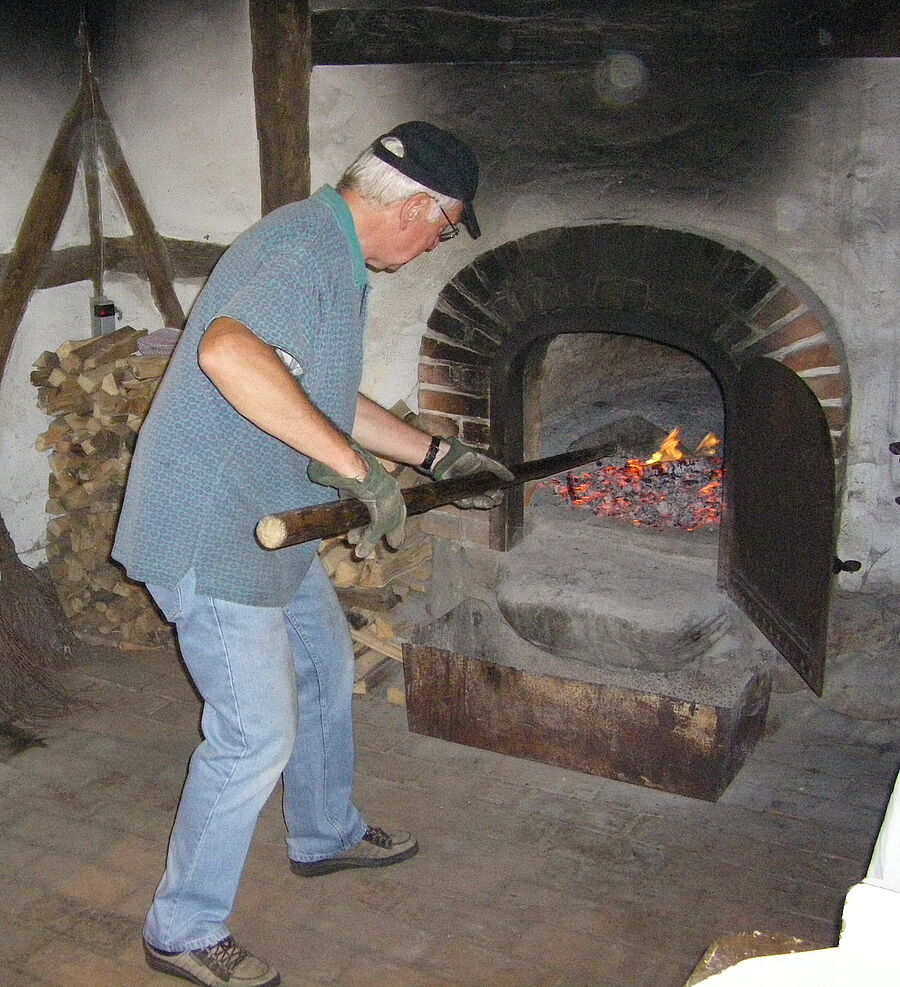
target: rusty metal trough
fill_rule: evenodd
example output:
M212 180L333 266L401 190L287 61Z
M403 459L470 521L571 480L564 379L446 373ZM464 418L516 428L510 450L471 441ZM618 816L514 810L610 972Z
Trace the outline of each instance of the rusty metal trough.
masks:
M669 673L602 667L550 655L519 637L496 610L482 602L467 600L438 620L419 629L403 649L409 727L413 732L701 799L716 800L728 786L763 732L771 687L770 667L757 656L721 655Z

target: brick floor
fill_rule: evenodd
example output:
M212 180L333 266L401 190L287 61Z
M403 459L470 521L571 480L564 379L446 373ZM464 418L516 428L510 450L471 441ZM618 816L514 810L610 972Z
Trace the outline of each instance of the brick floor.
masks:
M719 803L706 803L416 736L407 732L404 711L378 695L357 697L355 709L358 751L357 803L375 824L410 828L420 837L421 854L403 865L376 872L344 872L309 881L294 878L286 866L277 791L262 814L231 923L234 933L281 968L284 984L353 987L680 987L709 943L724 934L757 929L831 943L845 892L863 875L900 756L896 724L863 723L833 713L809 692L773 696L767 734ZM179 982L144 967L139 940L142 918L162 867L165 845L189 754L198 738L199 705L175 655L162 651L129 655L101 654L67 673L68 684L83 700L82 708L44 728L45 742L0 764L0 956L5 962L0 984L46 987L155 987Z

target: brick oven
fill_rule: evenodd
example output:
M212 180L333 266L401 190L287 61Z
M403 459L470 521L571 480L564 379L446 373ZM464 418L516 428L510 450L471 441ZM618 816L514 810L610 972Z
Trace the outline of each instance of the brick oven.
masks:
M831 576L844 564L835 558L835 536L850 400L844 350L829 314L807 285L762 258L692 233L639 225L604 224L544 230L480 255L442 289L421 344L419 407L427 427L483 446L512 463L563 450L539 449L541 426L532 393L550 342L565 334L602 333L644 339L686 353L706 368L719 387L724 424L724 499L715 582L819 695L824 683ZM706 791L689 791L693 784L669 778L654 782L645 763L621 771L608 761L598 766L557 762L712 798L719 793L759 733L764 715L763 688L752 672L740 682L736 704L704 744L718 746L727 768L710 769L717 778ZM520 486L512 491L479 532L464 515L445 519L470 526L457 534L504 554L529 538L527 495ZM465 741L468 728L435 725L433 707L441 705L413 669L410 714L414 730L417 707L430 706L419 728ZM643 746L654 763L686 757L669 746L673 731L659 731L659 709L648 720L657 735ZM484 732L472 743L495 746ZM679 695L677 703L697 706L689 696ZM455 651L444 626L442 644ZM675 695L666 683L650 688ZM474 683L470 675L464 689L471 698ZM578 742L594 748L588 731ZM635 685L635 696L644 696L644 682ZM508 743L495 748L515 752Z

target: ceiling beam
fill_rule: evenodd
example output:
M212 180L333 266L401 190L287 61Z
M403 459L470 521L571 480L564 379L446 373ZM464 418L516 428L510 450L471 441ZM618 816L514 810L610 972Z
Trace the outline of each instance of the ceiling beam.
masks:
M689 0L674 3L545 1L537 2L469 1L450 5L406 3L319 8L312 15L312 60L317 65L495 62L516 63L595 62L613 50L631 50L638 54L683 58L716 58L767 61L783 58L848 57L890 57L900 54L900 15L881 4L848 4L843 0L829 0L813 5L783 5L766 0L742 0L718 6Z
M249 0L253 78L261 180L261 211L263 215L280 206L307 197L310 191L309 125L309 88L311 68L311 30L308 0Z

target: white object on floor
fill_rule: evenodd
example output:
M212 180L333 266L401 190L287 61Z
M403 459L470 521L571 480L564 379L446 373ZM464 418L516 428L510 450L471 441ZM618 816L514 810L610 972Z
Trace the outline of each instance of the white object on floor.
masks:
M847 894L842 915L842 930L837 947L783 955L756 957L745 960L703 981L703 987L786 987L898 987L900 983L900 775L898 775L870 862L868 873L863 882L852 887Z

